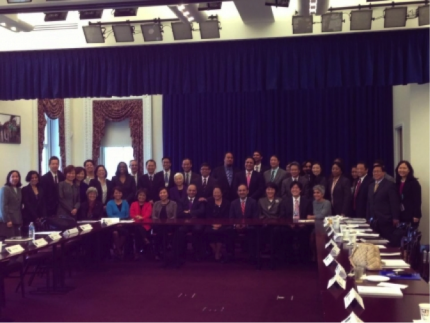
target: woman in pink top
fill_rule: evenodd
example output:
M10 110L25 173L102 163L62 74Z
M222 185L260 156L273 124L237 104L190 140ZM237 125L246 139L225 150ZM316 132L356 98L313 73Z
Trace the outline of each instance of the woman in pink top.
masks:
M130 209L130 216L134 221L138 223L142 223L142 226L135 226L135 230L136 243L139 253L143 250L144 246L149 245L149 232L152 226L143 224L144 219L145 220L151 219L152 215L152 204L146 201L147 195L145 189L140 189L137 193L137 201L132 203Z

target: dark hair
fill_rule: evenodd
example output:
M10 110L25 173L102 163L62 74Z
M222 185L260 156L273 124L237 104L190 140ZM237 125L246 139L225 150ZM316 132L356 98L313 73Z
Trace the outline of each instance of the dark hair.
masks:
M322 171L322 166L320 162L318 161L313 161L311 167L311 168L315 165L319 165Z
M206 162L203 162L200 167L200 168L205 167L209 167L207 168L211 169L210 165Z
M136 198L138 198L138 195L142 193L146 195L145 196L149 195L147 194L147 190L148 189L144 188L142 189L137 190L136 194Z
M375 165L373 166L378 165L385 166L385 162L381 159L376 159L373 164Z
M312 166L313 162L310 160L306 160L302 163L302 167L305 167L307 163L311 163Z
M192 165L192 160L189 158L185 158L181 161L184 162L186 160L188 160Z
M95 173L94 173L96 178L98 177L97 173L99 169L99 168L103 168L105 172L106 176L104 177L107 178L108 174L106 169L104 165L97 165L96 170L95 168Z
M343 159L341 158L335 158L333 161L333 163L339 163L343 165L344 163Z
M120 186L115 186L112 191L114 193L116 191L121 192L119 193L123 193L123 188Z
M84 174L85 179L87 175L86 172L86 171L84 167L76 167L75 170L76 175L82 172L83 170Z
M264 155L260 152L262 151L256 150L252 153L254 154L257 153L261 156L262 156Z
M364 166L367 171L368 168L367 163L363 161L359 161L356 163L356 167L357 166L360 164Z
M380 168L382 172L385 172L385 166L384 166L380 164L376 164L373 166L373 170L376 168Z
M53 156L49 158L49 162L48 165L50 165L53 160L57 160L59 164L60 162L60 161L58 157L54 156Z
M278 192L278 185L276 185L276 184L272 182L268 182L266 185L266 189L269 188L271 188L275 190L275 193Z
M297 185L301 191L303 191L303 187L302 183L301 183L297 181L292 181L294 182L291 182L290 186L290 190L295 186Z
M280 161L279 157L276 155L271 155L270 159L274 157L279 161Z
M239 187L244 186L245 186L248 191L249 189L247 185L242 183L243 184L240 184L237 188L238 191Z
M401 182L401 177L398 172L398 169L401 164L406 164L409 170L409 174L407 176L406 180L417 180L417 179L414 175L414 170L410 162L406 160L401 160L398 164L395 170L396 178L396 182L399 183Z
M155 165L156 167L156 161L152 159L150 159L146 161L145 166L147 166L149 162L153 162Z
M296 161L292 161L294 162L289 163L290 169L292 165L293 166L297 166L299 170L299 172L301 168L299 163Z
M219 189L221 191L221 195L223 195L223 193L221 187L217 185L216 184L213 188L212 193L215 189Z
M229 151L224 154L224 159L228 153L229 154L230 154L234 157L233 153Z
M38 175L37 176L40 182L40 176L38 172L33 170L32 170L28 172L25 179L26 182L30 182L31 181L31 177L34 175Z
M168 189L165 187L161 187L158 192L159 193L161 193L161 191L165 190L169 196L169 194Z
M162 163L165 159L169 160L170 164L171 162L171 158L169 157L163 157L162 159Z
M73 172L74 170L76 174L76 170L74 166L72 165L68 165L68 166L64 168L63 172L65 177L68 175L66 174Z
M16 187L20 187L22 186L21 181L21 176L19 171L15 170L11 170L8 174L6 178L6 182L5 185L7 186L11 186L10 182L9 181L10 178L13 173L16 172L18 175L19 179L18 183Z
M245 162L249 159L253 160L254 165L255 163L255 159L254 161L253 157L247 157L245 160Z
M95 165L94 161L92 159L88 159L84 161L86 162L83 163L83 167L86 167L86 165L88 162L92 163L93 167Z
M340 168L342 174L344 171L344 167L342 163L337 162L333 162L332 165L332 167L335 165Z
M128 167L126 163L122 161L123 162L120 162L118 163L115 175L118 176L120 176L121 175L120 170L121 163L122 164L126 165L125 166L125 173L126 177L128 174L129 176Z

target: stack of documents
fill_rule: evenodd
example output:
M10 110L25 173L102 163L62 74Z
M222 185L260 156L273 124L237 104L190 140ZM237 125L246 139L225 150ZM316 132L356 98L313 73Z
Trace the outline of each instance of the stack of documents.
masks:
M410 268L410 265L403 260L401 259L392 259L394 260L389 259L385 259L382 261L383 267L384 268Z
M401 297L404 295L403 294L400 288L388 287L363 286L359 285L360 286L357 286L358 293L361 295L382 296Z

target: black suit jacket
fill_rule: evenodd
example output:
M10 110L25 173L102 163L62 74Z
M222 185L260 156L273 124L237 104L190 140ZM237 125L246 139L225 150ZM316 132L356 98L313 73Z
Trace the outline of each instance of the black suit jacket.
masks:
M171 168L170 173L169 179L169 183L168 187L165 186L164 177L164 171L157 172L154 176L154 181L158 190L165 187L169 190L171 188L175 186L174 180L174 176L175 174Z
M46 208L47 216L56 216L59 202L59 195L58 184L55 183L51 171L42 176L40 183L45 195ZM64 174L60 171L58 171L58 182L61 182L65 180Z
M221 166L213 170L212 177L217 181L218 185L221 189L223 193L223 197L230 201L234 200L237 197L236 192L234 188L234 179L237 172L238 174L238 169L237 169L233 167L232 181L231 185L229 184L224 166Z
M339 215L343 214L347 216L350 214L351 202L351 196L352 198L351 189L351 185L349 179L342 175L338 180L331 195L331 190L333 179L331 178L329 179L326 190L326 198L332 202L332 210L334 215Z
M201 202L198 201L198 196L195 197L192 205L190 209L188 196L185 196L177 202L178 206L178 218L204 218L206 217L205 204ZM184 213L184 211L190 211L190 213Z
M209 176L207 182L206 187L203 187L203 180L202 176L198 176L192 184L196 185L198 194L199 197L208 198L213 196L213 189L218 185L216 180L211 176Z
M133 176L129 175L127 175L124 183L121 182L119 176L113 176L112 181L112 183L113 187L117 187L115 186L121 187L123 191L123 195L122 199L126 200L130 204L129 205L136 200L136 186L135 181Z
M414 218L422 218L421 205L422 201L421 190L421 186L416 179L410 179L405 182L402 193L400 197L400 201L403 205L404 209L400 214L400 221L405 222L412 223ZM399 192L400 183L397 183L397 189Z
M271 169L271 168L272 167L268 166L262 164L260 170L260 172L258 173L264 174L264 172Z
M400 211L400 205L399 196L396 185L392 182L384 178L380 183L376 192L374 192L375 185L375 181L370 184L368 190L368 198L367 217L368 219L373 218L379 222L388 223L389 221L390 225L393 219L399 219Z
M96 200L92 212L91 217L88 216L89 205L88 201L85 201L85 202L81 204L78 214L78 220L98 220L103 217L104 217L104 209L103 205L100 201Z
M102 202L102 197L103 193L102 189L101 184L98 180L99 179L91 179L89 183L90 188L91 187L95 187L96 188L98 192L97 199L101 204ZM107 194L107 195L105 203L102 205L106 205L113 197L113 189L114 187L111 181L107 179L106 178Z
M200 175L191 171L191 176L190 181L188 184L186 181L185 172L181 172L184 177L184 184L188 185L191 184L196 181L200 178Z
M149 180L149 176L150 175L146 174L139 178L138 185L138 189L145 189L147 192L147 201L151 201L151 200L155 202L159 200L159 189L157 184L155 181L155 174L152 181Z
M356 190L356 185L354 188L352 194L352 207L353 211L352 213L355 217L360 218L366 218L367 216L367 202L369 185L372 183L373 179L371 176L367 175L366 176L361 184L357 193L357 195L355 198L355 203L356 207L354 210L354 198Z
M39 184L38 191L38 197L36 197L30 184L24 187L23 187L21 192L22 196L23 211L22 209L23 223L28 225L30 222L34 222L39 218L46 218L46 200L45 202L46 197L44 193L43 188Z
M251 177L248 196L252 198L257 201L263 196L265 187L265 181L263 176L260 172L253 171ZM243 184L247 186L247 179L245 170L239 172L235 175L233 184L233 188L236 193L237 198L237 190L239 186Z
M257 202L253 199L248 197L246 200L245 207L245 211L244 216L242 213L240 197L232 202L230 208L229 217L232 218L239 219L243 218L250 219L257 219L259 214L258 206Z
M294 213L294 206L293 197L291 196L286 198L282 200L280 213L281 217L289 219L293 219ZM307 219L307 216L313 214L313 210L312 201L310 200L305 196L301 196L300 199L299 209L300 215L300 219Z
M227 199L222 199L222 202L220 206L216 205L213 197L208 198L205 208L206 210L206 218L211 219L229 218L230 207L230 203Z

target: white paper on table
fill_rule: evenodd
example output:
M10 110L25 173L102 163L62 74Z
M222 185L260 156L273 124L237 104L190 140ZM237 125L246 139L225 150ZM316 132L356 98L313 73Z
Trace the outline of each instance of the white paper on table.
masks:
M120 223L134 223L134 220L132 219L130 220L120 220Z
M402 254L399 252L395 252L391 253L380 253L380 256L399 256Z
M379 237L379 234L377 233L369 233L359 232L357 229L357 236L364 237Z
M388 240L382 239L361 239L363 242L375 244L388 244L389 242Z
M384 268L410 268L410 265L403 260L401 259L384 259L382 262Z
M376 286L383 287L388 287L404 289L408 287L408 285L401 284L389 283L385 282L381 282Z
M386 287L380 287L368 286L359 285L357 288L359 294L364 295L385 296L398 296L402 297L403 295L402 291L398 288Z
M376 247L378 247L380 249L386 249L386 247L382 245L376 245Z
M40 232L35 232L36 235L47 235L55 233L61 234L62 231L38 231Z
M101 221L99 220L83 220L81 221L77 221L78 224L83 223L96 223Z

